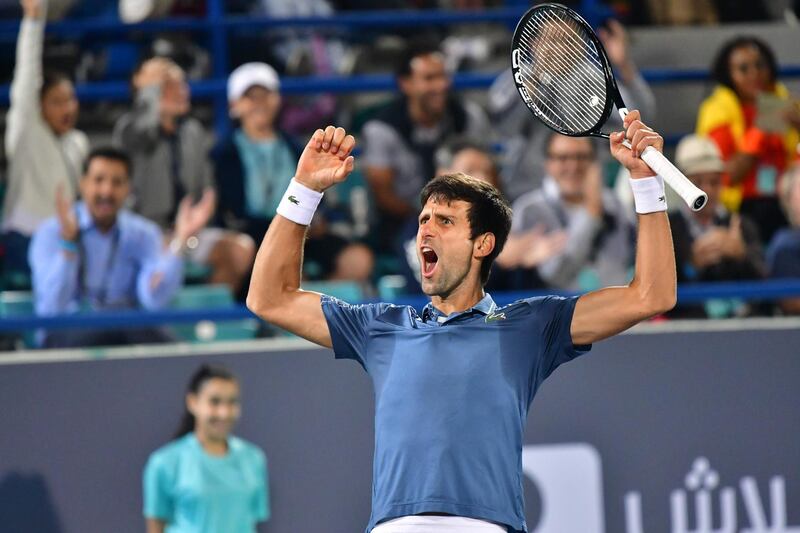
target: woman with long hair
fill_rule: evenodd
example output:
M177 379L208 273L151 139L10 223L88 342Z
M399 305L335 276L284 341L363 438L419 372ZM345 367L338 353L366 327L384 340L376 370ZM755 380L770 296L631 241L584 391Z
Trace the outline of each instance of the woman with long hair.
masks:
M252 533L256 531L256 524L269 518L266 458L262 450L255 445L235 436L231 433L240 416L240 386L235 376L226 369L218 366L202 365L190 379L186 397L186 411L174 440L151 454L144 471L143 481L144 495L144 513L148 533Z
M777 81L777 64L772 50L760 39L753 37L738 37L726 43L717 54L712 70L717 86L711 95L700 106L696 133L712 138L718 146L726 165L726 180L722 201L731 211L739 211L753 220L759 228L762 242L766 243L778 228L786 224L777 199L778 178L798 155L798 130L800 126L800 107L791 100L785 86Z

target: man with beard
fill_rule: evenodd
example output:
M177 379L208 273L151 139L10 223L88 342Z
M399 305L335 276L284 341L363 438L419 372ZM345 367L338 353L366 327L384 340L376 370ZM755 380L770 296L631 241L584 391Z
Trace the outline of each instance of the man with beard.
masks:
M247 301L248 307L263 319L333 351L337 358L354 359L369 373L375 389L375 447L372 512L366 532L381 533L455 532L492 533L525 531L521 476L522 438L529 405L542 381L560 365L590 350L590 344L609 337L674 306L676 298L675 262L661 179L637 156L648 146L662 150L663 139L639 121L639 111L632 111L625 120L626 132L611 135L610 152L629 170L640 225L635 278L626 286L606 288L576 298L542 297L524 299L499 308L483 288L494 260L504 246L511 224L511 210L493 186L461 173L435 177L422 189L417 240L423 292L432 298L420 315L411 307L383 303L354 305L300 288L303 237L325 189L345 180L353 168L355 139L340 128L317 130L301 155L296 172L257 255ZM632 145L630 150L622 144L626 136Z
M82 201L73 206L70 198L60 188L56 195L56 216L44 221L33 237L30 249L29 260L32 271L36 313L43 317L75 312L87 308L98 310L137 308L158 309L166 306L181 286L183 279L183 257L188 239L203 228L214 210L214 196L208 191L195 206L186 198L177 211L173 240L165 248L160 230L155 224L143 217L123 209L130 190L131 161L125 153L113 148L97 148L89 154L79 186ZM166 342L174 339L165 331L158 328L117 330L55 330L44 336L43 343L45 347L69 347Z
M380 110L363 128L365 172L377 204L378 214L378 234L394 237L415 214L415 203L422 188L435 173L435 152L446 139L458 135L476 138L485 138L489 129L489 123L480 107L470 102L460 100L450 92L451 80L445 68L445 58L435 44L421 42L409 45L398 64L397 81L402 95ZM384 243L389 246L396 244L387 238Z

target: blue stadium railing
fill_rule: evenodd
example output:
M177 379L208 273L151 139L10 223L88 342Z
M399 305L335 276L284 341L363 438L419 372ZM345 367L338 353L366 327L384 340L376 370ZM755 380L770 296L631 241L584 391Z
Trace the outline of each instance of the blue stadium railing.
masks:
M236 320L254 317L244 306L231 307L190 310L170 310L150 312L144 311L116 311L49 317L11 317L0 320L0 332L11 332L38 329L105 328L120 328L196 322L203 320L219 321ZM771 280L754 282L735 282L692 284L681 285L678 289L678 304L700 303L712 299L735 299L743 301L775 301L783 298L800 296L800 280ZM493 297L501 306L519 299L547 294L556 294L567 295L572 293L552 291L518 292L494 293ZM395 298L393 303L412 306L420 310L429 300L423 294Z

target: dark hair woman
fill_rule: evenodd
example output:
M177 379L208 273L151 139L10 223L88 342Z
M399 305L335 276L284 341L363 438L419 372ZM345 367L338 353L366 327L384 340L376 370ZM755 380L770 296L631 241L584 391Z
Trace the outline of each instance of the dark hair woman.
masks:
M174 440L151 454L143 475L144 509L148 533L209 533L223 531L230 533L254 533L257 523L269 519L269 510L266 459L263 451L255 445L232 435L233 428L241 415L239 382L229 370L218 366L202 365L190 379L186 397L186 411Z
M786 87L777 81L777 67L774 54L764 42L754 37L738 37L724 44L718 53L711 72L718 85L713 92L701 105L698 116L697 133L712 138L718 146L726 164L727 177L721 200L731 210L739 210L757 223L763 242L767 242L778 228L786 224L776 195L778 178L797 155L800 107L791 101Z

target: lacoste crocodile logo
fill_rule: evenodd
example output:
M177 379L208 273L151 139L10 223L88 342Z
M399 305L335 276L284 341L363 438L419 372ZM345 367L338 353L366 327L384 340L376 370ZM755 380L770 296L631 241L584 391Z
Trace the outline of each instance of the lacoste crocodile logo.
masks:
M488 323L506 319L506 317L504 312L497 313L491 312L493 313L488 314L485 319L485 323Z
M296 205L300 205L300 201L293 195L289 195L287 199L292 203Z

